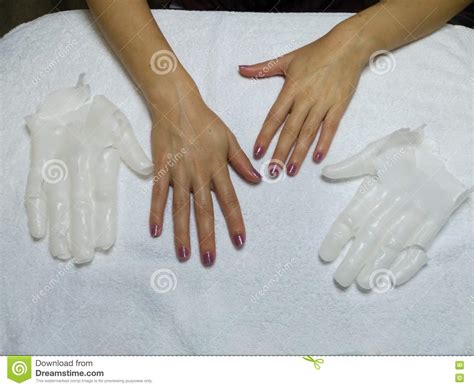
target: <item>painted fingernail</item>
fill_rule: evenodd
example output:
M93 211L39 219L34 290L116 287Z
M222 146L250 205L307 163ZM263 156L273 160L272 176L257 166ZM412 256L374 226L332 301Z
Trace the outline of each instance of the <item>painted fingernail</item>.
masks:
M290 163L292 164L288 165L287 172L288 175L292 177L296 175L297 171L297 164L295 163Z
M150 233L151 237L156 238L160 236L162 232L162 226L155 224L151 224L150 227Z
M315 161L313 162L319 163L323 160L324 156L322 152L317 152L313 159Z
M271 177L275 178L279 176L280 170L281 169L279 165L274 163L271 163L269 166L269 173Z
M256 178L260 180L262 179L262 177L260 173L254 168L252 166L252 175Z
M236 248L238 249L242 248L245 242L245 236L242 234L237 234L233 236L233 242Z
M213 265L215 260L215 256L214 255L211 251L207 251L203 253L202 258L202 264L207 267L209 267Z
M185 261L189 258L190 254L190 253L189 249L184 246L180 246L178 250L178 256L180 260L181 261Z
M254 157L257 159L261 158L263 155L265 150L264 149L263 145L262 145L259 144L254 147Z

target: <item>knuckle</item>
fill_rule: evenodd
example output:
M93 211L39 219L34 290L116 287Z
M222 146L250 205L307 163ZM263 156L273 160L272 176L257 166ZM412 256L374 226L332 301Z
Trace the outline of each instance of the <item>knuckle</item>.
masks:
M288 124L285 126L284 133L285 137L286 137L289 139L295 139L298 135L300 131L300 128L298 128L294 125L292 124Z
M337 129L338 125L338 121L334 119L326 119L324 122L324 126L325 130L332 131L330 132L335 132Z
M176 212L188 206L188 199L179 197L180 198L174 198L173 203L173 211Z
M265 128L267 126L271 126L280 125L282 120L281 118L281 114L275 109L271 109L268 114L265 120L264 124Z
M305 127L301 132L298 139L298 142L305 145L311 141L317 130L311 127Z
M152 195L155 196L159 196L161 194L162 190L157 180L156 182L154 177L153 179L152 188Z
M197 212L199 217L211 218L212 210L212 206L209 202L198 199L196 201L195 199L196 209Z
M228 208L232 209L239 208L239 202L237 196L233 193L229 192L225 192L221 194L221 200L223 204L227 208Z

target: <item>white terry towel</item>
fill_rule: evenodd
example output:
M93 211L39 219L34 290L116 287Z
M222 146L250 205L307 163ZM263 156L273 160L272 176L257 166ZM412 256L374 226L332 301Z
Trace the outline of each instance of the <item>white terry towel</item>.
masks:
M217 263L210 271L199 263L194 223L192 219L193 258L184 265L175 259L169 205L163 237L153 240L148 235L149 182L141 181L125 168L120 171L118 244L107 254L98 254L93 264L78 268L49 257L47 242L33 242L28 233L23 198L29 164L29 139L23 120L50 91L76 83L78 73L85 72L95 94L105 94L128 116L142 145L149 151L150 119L143 101L84 10L49 15L15 29L0 41L0 64L1 68L2 230L0 265L0 354L454 354L469 354L473 352L472 321L472 213L469 201L457 211L429 251L430 263L409 283L386 294L362 293L354 287L344 291L332 282L337 263L324 265L316 254L325 233L352 196L359 182L325 183L320 178L321 167L307 160L297 178L251 187L234 175L234 181L247 224L247 242L243 251L236 251L230 242L221 212L216 205ZM369 142L399 128L427 124L427 133L439 142L453 172L468 185L472 185L472 118L472 31L462 27L446 26L431 36L394 52L395 68L381 77L366 68L325 163L337 161L364 147ZM254 81L240 77L236 66L269 59L314 40L349 14L269 14L160 11L154 13L175 51L199 86L205 100L235 133L243 148L250 154L257 133L283 82L278 78ZM156 293L149 281L158 269L167 270L174 287L167 293Z

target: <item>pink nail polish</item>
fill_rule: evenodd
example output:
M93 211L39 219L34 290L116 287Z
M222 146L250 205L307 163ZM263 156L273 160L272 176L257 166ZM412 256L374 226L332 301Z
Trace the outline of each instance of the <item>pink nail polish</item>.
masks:
M150 227L150 233L151 237L156 238L160 236L162 232L162 226L155 224L151 224Z
M180 246L178 250L178 256L179 260L183 262L187 260L189 258L190 254L190 253L189 249L184 246Z
M297 165L296 163L292 163L288 166L287 170L287 174L292 177L296 175L297 171Z
M213 265L215 260L215 256L211 251L207 251L203 253L202 258L202 263L205 267L209 267Z
M233 236L233 242L236 248L238 249L242 248L245 242L245 236L242 234L237 234Z
M274 163L271 163L269 166L269 173L271 177L276 178L278 177L281 169L279 165Z
M260 159L263 155L265 150L263 146L259 144L254 147L254 156L256 159Z
M252 166L252 175L258 179L261 180L262 178L261 174L254 168Z
M319 163L323 160L324 156L322 152L317 152L313 159L315 161L313 162Z

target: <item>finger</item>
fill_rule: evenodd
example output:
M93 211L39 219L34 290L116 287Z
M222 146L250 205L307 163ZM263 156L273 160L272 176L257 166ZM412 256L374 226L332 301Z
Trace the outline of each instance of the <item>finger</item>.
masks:
M236 171L241 176L247 181L251 183L259 183L262 179L261 175L258 172L252 165L250 161L239 145L234 135L230 132L229 141L228 161Z
M177 175L174 179L173 184L173 214L174 236L174 240L177 258L181 261L185 261L189 259L191 253L190 246L190 234L189 230L190 214L190 199L189 197L190 193L189 184L184 177L180 177L177 171Z
M402 214L387 230L373 253L366 259L366 263L357 277L357 282L359 286L367 290L371 289L375 286L374 281L375 276L383 270L387 272L392 264L406 245L410 237L417 228L420 218L418 214Z
M292 105L293 99L288 87L283 86L275 102L269 111L258 136L256 140L253 153L255 158L258 159L262 157L266 151L273 137L284 121Z
M117 227L117 179L120 162L118 151L112 148L108 148L103 153L99 159L95 171L95 190L94 194L95 204L95 246L102 249L107 250L115 243Z
M428 261L428 257L423 249L417 246L413 246L404 251L399 259L397 259L390 269L394 276L396 285L398 286L403 284L412 278Z
M416 233L413 232L408 244L410 247L402 253L398 259L392 265L390 269L394 275L395 279L397 285L401 285L412 278L427 262L428 258L424 250L428 247L435 235L439 232L440 226L437 220L428 218L424 220L424 224L418 227Z
M127 118L121 111L117 110L115 116L119 123L119 127L121 131L121 137L118 143L117 147L121 158L129 168L139 174L148 175L153 171L153 165L151 161L145 153L135 136L132 127Z
M155 168L152 183L152 193L149 224L150 235L154 238L158 237L161 235L163 228L164 214L168 196L169 184L169 172L166 164L159 159L155 164Z
M346 110L348 105L348 101L331 108L327 113L324 119L322 127L321 132L313 157L314 162L319 163L324 159L327 154L329 149L337 130L341 120Z
M215 246L214 223L214 216L212 199L210 190L208 184L204 184L197 182L193 188L193 193L194 207L197 225L201 259L202 264L207 267L212 266L215 261Z
M244 221L241 212L239 202L230 178L227 169L223 169L218 175L214 176L213 182L218 200L227 223L228 229L233 243L237 249L242 248L246 240Z
M71 248L75 263L80 264L93 260L95 243L94 232L94 207L92 195L93 191L92 182L92 173L81 173L71 176L72 191L71 212L71 227L70 240ZM80 166L76 166L72 171L85 171Z
M382 240L385 230L379 225L391 225L399 212L397 201L386 198L386 202L381 203L372 213L369 217L366 222L360 225L359 231L345 258L336 270L335 277L336 282L345 287L350 286L354 281L377 247L378 243ZM373 220L377 220L375 223Z
M29 230L32 237L38 239L45 238L47 224L46 199L43 187L43 181L41 173L41 167L36 166L32 166L29 172L25 198L25 204L27 212Z
M375 248L377 241L374 233L369 233L365 231L358 235L357 235L346 256L337 269L334 277L337 283L344 287L349 287L354 281L365 263L367 257Z
M69 195L69 186L70 182L67 176L65 179L54 183L46 183L45 187L46 191L48 213L49 225L49 245L50 251L53 256L63 260L68 259L72 256L69 247L68 234L70 223L69 204L70 206Z
M287 171L289 176L295 176L301 167L311 145L314 141L318 132L323 117L323 113L315 107L312 108L308 114L308 115L302 126L302 129L297 139L295 147L291 156L290 155Z
M322 172L324 176L333 179L342 179L360 176L368 174L374 174L376 169L374 162L374 157L382 150L392 146L401 146L411 144L417 144L423 141L424 137L423 127L411 131L405 128L398 130L390 134L367 145L363 150L352 156L338 163L324 167Z
M288 56L283 56L252 65L239 65L239 72L242 76L250 78L262 78L274 76L279 75L283 75L287 65L288 61Z
M380 200L378 197L378 186L374 185L368 186L369 177L361 183L361 187L368 187L367 191L358 190L356 194L343 212L337 218L321 245L319 252L319 256L323 261L330 262L336 259L342 251L344 247L351 238L355 236L356 232L368 216L379 207Z
M273 162L269 166L269 172L271 176L277 177L286 161L291 149L300 133L303 124L309 111L309 106L301 104L295 104L292 108L291 112L288 117L281 133L276 147L272 157ZM291 174L295 170L292 165L292 169Z

